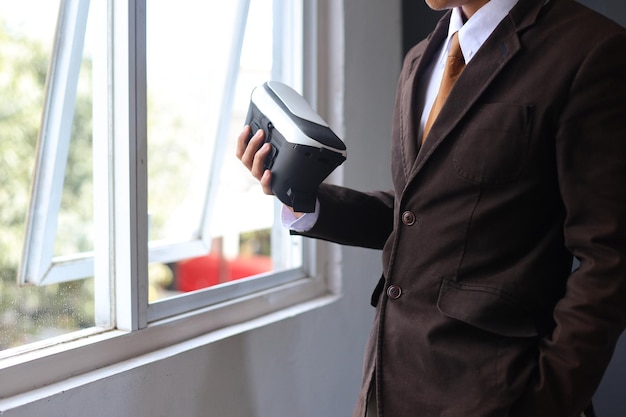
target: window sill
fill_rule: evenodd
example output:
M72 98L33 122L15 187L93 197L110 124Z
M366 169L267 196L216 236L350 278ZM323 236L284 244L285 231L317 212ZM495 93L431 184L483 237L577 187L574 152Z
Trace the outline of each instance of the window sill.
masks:
M45 346L33 346L39 349L28 349L0 359L0 414L4 411L27 403L128 369L220 340L330 304L338 299L340 295L330 292L328 284L318 278L306 278L265 291L150 324L147 328L133 332L127 332L94 328L71 334L72 340L56 340L56 344L47 341Z

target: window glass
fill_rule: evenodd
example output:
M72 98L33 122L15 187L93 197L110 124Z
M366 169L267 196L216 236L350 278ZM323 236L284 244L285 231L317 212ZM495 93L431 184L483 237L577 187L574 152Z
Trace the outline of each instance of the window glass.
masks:
M251 0L247 18L242 21L239 6L246 2L200 2L184 0L174 10L166 0L151 0L147 5L148 179L149 232L152 245L198 239L204 242L204 247L170 261L166 257L150 264L150 300L155 301L177 294L226 283L266 272L300 266L300 238L291 238L275 221L277 208L273 199L264 195L258 185L235 157L235 139L243 127L252 88L272 78L272 65L275 58L273 32L274 1L270 0ZM237 40L241 35L244 40L238 44ZM208 213L205 224L202 219Z
M93 279L86 279L70 283L51 285L46 287L18 286L16 277L25 231L25 219L28 208L35 154L45 98L45 84L52 51L59 1L46 1L27 0L18 2L0 2L0 121L0 350L93 326ZM75 113L75 127L72 142L76 145L69 155L68 172L64 187L63 206L73 208L64 212L63 239L58 241L58 247L87 248L91 217L90 195L91 167L90 129L89 124L91 109L88 88L81 87ZM88 78L88 71L81 70L82 86ZM83 67L88 69L87 59Z

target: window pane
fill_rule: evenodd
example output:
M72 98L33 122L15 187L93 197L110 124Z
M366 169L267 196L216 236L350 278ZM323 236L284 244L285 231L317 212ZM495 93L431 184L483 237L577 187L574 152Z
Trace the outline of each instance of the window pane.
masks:
M42 287L29 286L25 287L17 287L14 277L9 281L5 275L0 282L0 312L2 319L0 327L0 350L11 348L65 334L94 326L94 301L93 279L82 280L58 284L53 284Z
M93 284L91 279L39 288L17 286L16 273L21 253L25 229L25 219L28 208L36 145L43 110L45 81L50 59L59 5L59 1L28 1L0 3L0 95L3 99L0 103L0 291L0 350L62 334L93 325ZM82 126L89 126L85 119L79 117L74 121ZM82 195L76 199L83 199L83 189L74 183L76 193ZM83 157L79 153L70 158L76 162ZM91 112L88 105L80 107L86 113ZM79 166L72 161L71 165L75 171ZM89 142L88 133L83 141Z
M148 197L151 241L182 241L202 238L206 242L204 251L180 256L171 262L150 264L150 300L154 301L174 294L196 290L265 272L299 266L301 262L299 238L290 238L286 232L275 226L276 209L274 200L264 195L257 183L235 158L234 140L242 129L252 89L271 78L273 57L273 0L251 0L242 51L236 41L238 30L245 30L237 22L237 2L198 2L186 0L172 8L170 2L163 0L151 0L147 5L148 131ZM229 68L233 53L241 54L235 83L228 89ZM220 180L214 182L210 201L205 205L211 172ZM207 228L201 226L206 209L210 215ZM208 229L209 236L202 235Z

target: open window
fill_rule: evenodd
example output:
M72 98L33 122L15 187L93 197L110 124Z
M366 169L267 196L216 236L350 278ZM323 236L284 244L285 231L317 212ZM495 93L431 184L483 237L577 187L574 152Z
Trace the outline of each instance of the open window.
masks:
M135 331L152 323L194 311L238 304L238 311L226 320L220 315L217 327L251 318L327 293L327 285L316 271L316 245L290 234L280 226L278 201L266 195L234 156L235 139L243 126L251 90L269 79L280 80L299 90L315 91L311 84L315 66L303 64L314 55L304 53L307 29L313 34L314 14L306 15L304 2L287 0L239 0L227 3L153 0L59 0L55 34L49 57L23 251L18 270L18 284L26 288L55 288L75 284L89 288L76 303L94 311L74 329ZM45 328L34 340L47 338Z
M231 143L242 123L248 94L254 86L268 79L281 79L301 89L301 35L301 27L292 23L302 20L293 14L301 13L293 2L273 2L269 0L245 0L218 4L187 1L173 5L169 2L155 0L146 3L146 63L143 74L147 86L145 113L147 132L149 261L170 266L184 259L183 271L194 258L221 251L237 257L240 245L270 245L271 259L250 261L249 271L280 269L294 265L291 239L273 231L271 199L246 198L246 193L254 193L252 184L244 184L244 176L224 160L233 155ZM93 98L106 99L108 92L97 93L98 88L109 85L110 74L98 70L85 74L94 65L107 66L106 33L91 32L88 54L84 48L90 12L89 1L67 0L61 2L43 115L20 281L40 285L79 279L93 275L93 249L79 252L80 245L59 244L62 232L73 235L74 241L93 242L93 227L107 222L107 218L93 218L91 227L60 229L59 222L67 210L61 205L65 179L73 173L67 168L76 111L85 111L76 105L78 87L82 77L91 77L93 110L93 124L106 129L108 114ZM95 152L93 160L93 176L106 175L106 170L97 168L107 161L107 153ZM101 8L92 7L91 20L106 20ZM108 135L92 132L93 141L108 141ZM242 272L223 275L215 283L241 276ZM186 282L182 286L187 289L203 286L201 282ZM69 213L65 218L77 218Z

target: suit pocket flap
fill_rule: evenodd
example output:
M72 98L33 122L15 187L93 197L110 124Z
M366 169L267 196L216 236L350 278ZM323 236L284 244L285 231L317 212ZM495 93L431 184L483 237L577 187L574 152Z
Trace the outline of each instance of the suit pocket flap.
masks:
M538 335L531 313L503 291L497 288L481 285L461 283L444 278L441 285L437 305L440 312L449 317L463 322L486 331L509 337L533 337Z

